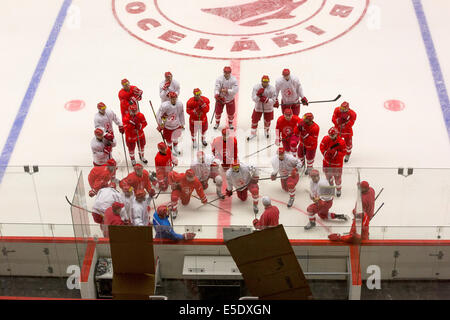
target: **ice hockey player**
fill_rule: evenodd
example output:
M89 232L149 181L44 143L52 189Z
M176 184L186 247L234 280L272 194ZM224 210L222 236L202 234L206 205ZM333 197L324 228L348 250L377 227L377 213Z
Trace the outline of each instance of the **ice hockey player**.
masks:
M147 123L144 115L138 111L137 105L131 105L130 108L129 113L124 117L123 121L127 146L129 151L131 161L133 166L136 164L135 156L135 152L136 144L138 145L138 152L140 160L146 165L148 161L144 158L144 149L146 142L145 134L143 129L147 126Z
M135 164L134 167L134 172L132 172L120 182L119 186L122 188L127 186L132 187L135 192L141 190L145 190L152 198L155 194L155 190L152 187L150 179L150 175L148 171L144 169L141 164Z
M110 133L114 134L112 123L113 122L118 126L119 130L120 133L124 133L123 126L114 111L106 107L106 106L103 102L99 102L97 105L98 111L95 115L94 120L94 124L95 128L104 128L106 132L110 132Z
M222 131L222 137L216 137L211 144L213 156L220 161L223 169L227 170L233 162L237 161L238 157L237 142L236 138L234 136L230 136L230 131L225 128Z
M105 237L109 237L109 233L108 228L109 225L128 225L127 221L122 220L121 213L122 209L124 208L124 204L117 201L113 203L111 207L107 208L104 215L104 235Z
M258 206L259 188L258 184L259 178L259 171L256 167L247 165L238 161L234 161L230 169L227 170L226 174L227 182L226 195L231 197L233 193L233 188L235 188L238 198L243 201L246 201L248 196L248 190L251 194L253 199L253 210L256 215L258 212Z
M344 139L346 146L346 154L344 160L346 162L348 162L351 154L352 148L352 140L353 132L352 128L356 120L357 115L354 111L349 108L349 102L344 101L339 107L335 108L332 119L332 121L338 131L340 136Z
M151 197L147 197L145 190L144 189L135 191L135 195L132 202L131 211L131 219L132 225L137 226L148 226L150 223L150 216L149 218L150 210L150 205Z
M271 227L277 226L279 223L279 210L276 206L272 206L271 201L271 200L268 196L264 196L260 199L265 209L259 220L254 218L253 223L254 227L259 230Z
M113 133L109 132L105 134L101 140L99 139L101 135L100 134L101 128L95 129L96 133L96 137L91 141L91 148L93 155L94 160L93 162L94 166L100 166L105 164L108 160L113 158L112 152L112 148L116 146L116 141L114 137Z
M287 206L289 209L294 204L295 196L296 186L299 180L299 173L302 169L302 164L300 160L285 152L284 148L278 148L278 154L272 160L273 171L271 175L271 180L274 181L278 178L280 178L281 184L282 189L289 194L289 200ZM279 174L279 177L276 175Z
M361 240L369 240L369 225L374 213L375 199L375 193L373 188L368 185L370 184L366 181L362 181L360 185L361 191L362 208L363 214L359 213L356 213L356 207L353 211L354 216L352 225L349 234L342 235L335 233L329 235L328 238L333 241L342 241L350 243L357 243ZM361 224L361 234L357 233L356 223Z
M169 221L169 210L168 206L164 205L159 205L153 215L153 226L156 232L155 239L181 240L191 240L195 238L196 233L189 233L179 234L175 232L172 226Z
M165 80L160 83L159 88L161 103L165 102L170 100L169 93L171 92L175 92L178 96L180 93L180 85L177 81L173 79L171 72L165 72L164 77L165 75Z
M118 96L119 96L121 111L122 119L122 121L127 113L128 115L130 105L132 104L136 104L136 106L141 99L142 99L142 95L143 91L139 89L139 88L135 86L131 86L128 80L126 79L121 80L122 88L119 92Z
M193 91L194 96L190 98L186 104L187 113L190 115L189 122L189 128L191 133L191 137L194 149L197 148L199 142L197 140L198 130L200 130L201 136L201 142L204 146L208 146L205 137L205 133L208 128L208 123L207 114L210 108L210 101L207 97L203 96L201 91L199 88L195 88Z
M252 114L251 133L247 140L250 140L256 137L256 131L260 120L263 115L264 117L264 131L267 139L269 136L269 130L271 122L274 118L273 113L273 105L275 101L275 88L269 84L270 78L266 75L264 75L261 80L261 83L259 83L253 87L252 96L253 101L255 102L255 106Z
M308 101L303 92L302 87L298 78L294 76L290 75L290 70L285 68L282 72L282 77L276 80L275 88L276 90L274 99L278 99L279 94L281 91L281 107L283 115L285 109L292 109L293 115L299 116L300 112L300 100L303 105L308 105ZM278 109L279 105L278 100L275 101L274 107Z
M232 72L231 67L225 66L223 70L223 75L219 76L216 80L215 85L215 97L216 101L215 106L215 124L214 129L218 128L220 124L221 115L225 105L228 118L228 125L230 130L234 130L233 122L235 113L235 102L234 98L238 92L238 84L237 79L230 73Z
M216 193L219 198L225 198L221 191L223 181L221 176L219 172L220 161L210 154L206 154L202 151L197 151L196 158L191 165L191 168L194 172L196 176L202 184L203 189L206 190L208 187L208 181L211 177L216 186Z
M176 156L181 154L177 148L178 142L178 138L180 137L185 124L184 111L182 102L178 98L177 100L178 95L172 91L169 95L170 100L162 103L158 111L156 116L158 125L158 131L162 132L165 140L169 147Z
M164 142L160 142L157 146L158 148L158 152L155 157L155 164L156 176L158 187L161 191L167 191L169 184L168 179L168 175L178 163L178 159L174 156L173 156L171 151Z
M106 164L98 167L94 167L90 172L88 176L88 181L91 188L89 192L89 197L93 197L97 194L100 189L107 187L111 187L115 188L116 186L114 182L116 170L116 161L113 159L109 159Z
M181 203L185 206L189 204L192 193L195 190L198 196L203 204L207 202L207 199L205 194L201 183L197 177L192 169L188 169L185 173L177 173L173 170L169 175L169 183L172 187L171 200L171 204L172 218L175 219L178 214L178 200L181 199Z
M134 189L130 186L123 183L119 183L119 185L122 191L121 195L121 199L120 202L124 204L124 208L123 208L121 213L122 219L123 220L128 222L128 224L131 223L131 206L133 198L133 191Z
M305 113L302 120L297 124L294 130L294 137L298 137L299 144L297 148L297 154L302 163L302 166L305 166L305 156L306 158L307 168L305 174L307 175L312 168L314 163L315 156L318 143L318 138L320 127L313 121L314 117L312 113Z
M346 149L344 140L338 135L338 131L335 127L331 127L328 132L328 136L325 136L322 140L320 146L321 153L323 154L323 170L327 179L329 180L331 186L336 183L337 190L336 191L336 196L339 197L341 196L341 189L342 175L343 159L345 155Z
M288 108L284 110L284 114L278 118L276 126L276 136L275 143L278 147L280 144L280 139L286 152L290 152L295 158L297 155L297 141L294 137L294 130L300 122L302 120L297 116L292 114L292 110Z
M330 185L327 179L321 178L319 171L315 170L311 170L309 174L311 179L310 188L310 198L314 203L309 205L307 208L307 212L309 216L309 221L308 225L303 228L306 230L308 230L316 226L316 220L315 216L316 214L322 219L338 219L346 221L349 220L347 216L343 214L339 214L331 213L329 211L333 204L333 199L335 186Z
M114 202L120 202L121 197L120 192L115 189L115 187L107 186L108 187L101 188L98 192L93 205L92 209L92 213L93 219L96 223L103 224L104 222L104 218L105 212L107 208L111 207Z

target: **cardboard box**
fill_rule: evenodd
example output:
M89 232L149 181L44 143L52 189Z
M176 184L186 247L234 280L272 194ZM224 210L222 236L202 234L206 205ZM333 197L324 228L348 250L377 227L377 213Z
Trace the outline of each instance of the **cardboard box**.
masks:
M153 244L152 226L109 226L109 231L111 254L113 266L113 287L112 289L113 299L141 299L148 300L150 295L154 295L155 289L155 268Z
M248 288L252 295L257 296L261 299L296 299L301 300L312 299L312 294L306 279L300 266L282 225L275 227L269 228L236 238L226 242L227 247L230 252L244 279Z

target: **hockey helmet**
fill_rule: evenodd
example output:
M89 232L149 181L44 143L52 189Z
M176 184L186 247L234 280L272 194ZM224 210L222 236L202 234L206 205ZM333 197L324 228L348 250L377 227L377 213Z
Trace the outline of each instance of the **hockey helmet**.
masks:
M158 206L156 210L159 217L162 218L166 217L168 214L168 206L166 205L161 205L159 206Z
M320 175L319 171L315 169L312 169L309 173L310 177L319 177Z
M328 134L329 136L333 136L338 134L338 130L334 127L333 127L328 130Z
M291 108L286 108L283 112L284 115L287 116L291 116L293 113Z
M104 110L106 109L106 105L102 102L100 102L97 104L97 108L100 110Z
M268 75L263 75L261 81L264 82L269 82L270 80Z
M172 76L171 72L167 71L169 72L165 72L164 76L167 78L168 77L172 77Z
M231 73L232 71L230 66L225 66L223 70L224 73Z
M163 142L159 142L161 143L158 143L157 147L159 151L166 151L167 149L167 145Z
M124 86L129 84L129 83L128 79L125 78L121 80L121 84Z
M238 172L240 168L240 164L239 161L234 161L231 166L233 171Z
M202 93L200 89L199 88L195 88L193 91L194 96L201 96Z
M112 206L113 211L115 211L124 207L126 205L122 204L124 203L118 202L117 201L113 203Z
M283 69L282 74L283 76L287 76L290 75L290 70L286 68L287 69Z
M346 112L349 108L349 103L346 101L344 101L340 106L340 110L343 111L345 110Z
M103 136L104 132L102 128L96 128L94 131L95 136L101 136L99 135Z
M307 119L311 121L315 120L314 119L314 117L312 113L305 113L303 117L304 120L308 120Z
M285 149L283 147L279 147L281 148L278 148L278 155L286 154L285 153Z
M171 92L168 93L168 96L171 100L173 98L177 98L178 97L176 92L171 91Z

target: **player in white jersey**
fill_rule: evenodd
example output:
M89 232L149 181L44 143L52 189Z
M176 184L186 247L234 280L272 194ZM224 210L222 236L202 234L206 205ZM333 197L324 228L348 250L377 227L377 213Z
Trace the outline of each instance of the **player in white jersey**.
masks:
M235 97L238 92L238 83L236 78L231 75L231 67L227 66L223 68L224 73L216 79L215 86L215 97L216 101L215 108L215 118L216 122L214 128L215 129L219 128L221 116L224 106L226 106L226 110L228 117L228 124L230 129L234 130L233 122L235 113Z
M116 141L113 134L108 132L104 135L104 128L96 128L94 131L95 137L91 141L91 148L93 155L93 162L94 166L101 166L105 164L108 160L113 158L112 152L112 148L116 146Z
M184 114L183 103L177 98L177 94L174 92L169 93L170 100L162 103L158 111L156 116L158 124L158 130L162 131L164 139L165 139L169 148L173 151L175 155L181 155L177 148L178 142L178 138L180 137L185 124L185 119Z
M258 184L259 178L259 171L256 167L247 165L246 164L235 161L232 165L230 169L227 170L226 174L227 184L226 195L231 197L235 187L238 198L242 200L242 201L246 201L248 194L249 190L251 194L253 199L253 210L256 215L258 212L258 206L259 188Z
M137 190L132 200L131 205L131 224L135 226L148 226L150 223L150 206L151 197L147 197L145 190Z
M275 102L276 98L275 93L275 88L269 84L270 78L266 75L264 75L259 83L253 87L252 95L252 99L255 103L254 110L251 119L251 133L247 140L253 139L256 135L257 125L263 115L264 117L264 127L265 133L267 138L269 138L269 132L270 124L273 119L273 106Z
M94 124L95 128L103 128L107 131L105 132L110 132L114 134L112 123L113 122L118 126L120 133L124 133L124 129L122 124L120 120L118 118L114 111L106 107L106 106L103 102L99 102L97 106L98 110L94 118Z
M211 154L206 154L202 151L197 151L197 157L191 165L191 168L194 172L196 176L202 184L204 190L208 189L208 181L211 177L216 186L216 193L219 198L225 198L221 191L223 181L219 171L220 161Z
M104 224L104 214L107 209L112 206L113 202L121 202L121 196L120 192L115 189L111 187L106 187L99 190L96 196L94 204L92 208L92 215L95 222L100 224L100 228L105 235L106 230Z
M165 80L160 83L159 88L160 95L161 101L162 103L170 100L169 93L171 92L175 92L178 96L180 93L180 85L177 81L173 79L171 72L165 72Z
M338 219L346 221L348 220L348 216L341 214L330 213L329 210L333 204L333 200L335 192L335 186L331 186L329 182L325 177L321 178L318 170L311 170L309 174L311 178L310 189L310 197L313 203L307 207L307 212L309 216L309 221L308 225L304 227L306 231L316 226L316 221L315 214L317 214L320 218L324 220L329 219Z
M294 115L299 116L300 110L300 100L303 105L308 105L308 99L304 96L302 87L298 78L290 74L290 70L285 68L282 72L282 76L277 80L275 85L276 91L275 96L278 100L279 93L281 92L281 100L282 112L284 115L284 109L288 108L292 109ZM279 104L277 100L274 105L275 108L278 108Z
M302 162L297 158L285 152L285 148L278 148L278 154L272 160L273 171L271 175L271 180L276 180L278 173L281 182L281 186L283 190L289 194L289 200L287 206L289 209L293 205L295 198L295 188L299 180L299 173L302 169Z

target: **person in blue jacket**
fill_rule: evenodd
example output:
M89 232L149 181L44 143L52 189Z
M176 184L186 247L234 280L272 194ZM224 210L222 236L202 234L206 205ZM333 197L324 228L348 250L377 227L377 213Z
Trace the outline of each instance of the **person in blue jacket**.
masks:
M168 206L164 205L159 205L153 215L153 227L155 228L156 234L155 238L158 239L181 240L189 240L194 239L196 233L189 233L179 234L175 232L169 220L169 211Z

